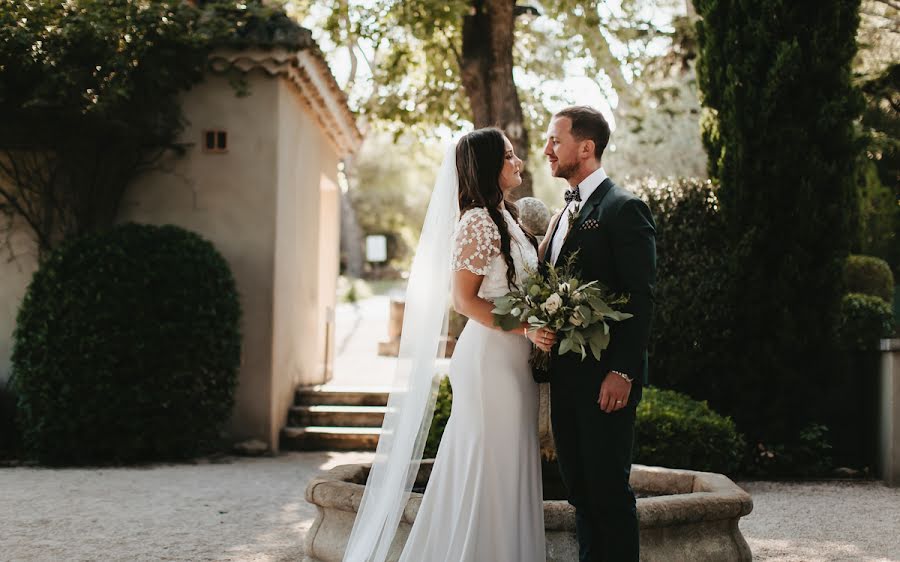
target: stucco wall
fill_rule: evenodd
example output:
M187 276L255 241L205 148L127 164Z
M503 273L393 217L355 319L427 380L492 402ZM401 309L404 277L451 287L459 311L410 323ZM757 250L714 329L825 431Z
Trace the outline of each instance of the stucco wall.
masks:
M189 121L180 141L192 144L183 157L163 161L161 168L134 181L123 198L119 221L176 225L197 232L212 242L229 262L236 279L243 311L243 347L235 408L230 425L232 437L264 439L275 449L297 386L326 382L327 344L333 345L333 316L339 260L339 191L337 187L338 156L291 83L256 70L247 75L251 95L239 99L224 78L210 77L183 96L183 111ZM0 260L0 382L8 377L11 336L19 304L36 266L36 256L24 230L14 236L18 261ZM227 153L203 152L204 130L225 130L228 134Z
M326 377L324 366L327 323L327 311L333 309L335 297L335 279L327 280L323 288L321 264L335 263L326 269L336 280L339 240L333 229L334 217L322 217L321 209L330 198L327 191L322 189L322 169L335 171L337 163L333 150L303 105L295 88L286 81L278 81L278 162L274 288L273 381L272 418L276 422L273 426L272 443L277 442L277 432L285 423L296 386L323 383Z
M183 141L195 143L183 158L174 161L168 172L153 173L137 181L129 190L123 203L122 220L159 224L170 223L198 232L215 245L231 265L241 297L243 313L243 338L242 361L231 428L235 438L254 437L264 439L271 435L271 371L273 288L272 274L274 261L277 164L277 111L279 81L257 71L248 75L251 96L238 99L225 79L212 76L184 96L184 112L190 122L183 134ZM208 128L228 131L228 152L221 154L202 152L203 132Z
M0 246L0 385L5 384L9 377L11 368L12 338L17 313L26 289L37 266L37 254L36 245L32 240L30 234L21 223L16 223L9 235L10 247Z

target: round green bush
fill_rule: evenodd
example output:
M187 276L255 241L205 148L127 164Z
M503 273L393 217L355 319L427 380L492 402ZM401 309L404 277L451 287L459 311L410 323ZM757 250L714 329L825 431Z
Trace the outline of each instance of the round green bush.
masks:
M228 265L211 243L179 227L129 224L75 239L53 252L35 273L18 314L12 359L12 382L19 399L19 421L27 453L47 464L120 463L183 458L203 452L218 441L220 428L231 412L240 358L240 304L235 282Z
M838 336L841 343L846 349L857 350L878 350L880 339L890 337L894 331L894 323L893 312L889 304L879 297L860 293L849 293L842 298L841 307L840 323L838 327Z
M894 282L892 271L886 261L877 257L861 255L850 255L845 262L844 274L845 288L847 293L859 293L878 297L890 304L893 300Z
M705 401L698 401L678 392L648 387L644 389L643 397L637 408L636 416L634 462L650 465L725 473L732 473L738 469L744 452L745 442L732 420L713 411Z

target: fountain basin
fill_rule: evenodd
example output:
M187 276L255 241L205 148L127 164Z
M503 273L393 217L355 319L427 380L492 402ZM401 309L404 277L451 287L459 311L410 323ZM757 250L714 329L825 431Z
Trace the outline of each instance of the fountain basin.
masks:
M752 498L723 474L633 465L630 484L638 495L637 506L640 523L641 561L656 562L677 560L706 561L752 561L749 548L739 529L739 519L752 511ZM363 493L370 464L354 464L336 467L312 480L306 488L306 500L317 506L318 514L307 536L306 554L310 562L340 562L344 552ZM548 562L569 562L578 560L574 510L565 500L544 499L544 514ZM422 493L412 493L405 508L388 560L397 561L422 500ZM433 460L423 461L417 479L417 486L424 486L430 474ZM553 486L545 482L545 498Z

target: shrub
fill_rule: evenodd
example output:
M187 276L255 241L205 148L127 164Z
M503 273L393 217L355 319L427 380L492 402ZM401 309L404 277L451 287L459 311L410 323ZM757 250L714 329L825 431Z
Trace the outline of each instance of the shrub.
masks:
M841 305L841 315L838 330L839 341L845 349L856 350L877 350L879 346L879 339L892 336L894 330L893 321L893 312L887 302L878 297L870 295L857 293L850 293L843 297Z
M423 458L435 458L446 425L451 413L452 399L452 388L448 377L444 377L441 381L440 385L432 422L427 439L425 449L423 454Z
M642 400L637 409L635 462L662 466L728 473L735 471L738 467L745 448L743 438L737 431L733 421L712 411L706 402L696 401L681 393L645 387ZM434 417L427 440L424 458L432 458L436 455L442 435L451 411L452 395L449 379L445 378L441 384Z
M722 379L735 382L733 395L744 404L730 412L749 437L784 443L800 428L815 420L828 382L839 375L840 357L834 337L842 295L841 268L854 234L851 215L857 211L856 159L860 146L857 122L864 101L854 83L851 67L857 48L856 37L859 20L859 1L807 0L788 2L742 2L735 0L706 0L694 3L699 16L697 77L707 115L705 140L712 178L721 186L718 193L727 228L722 233L730 248L731 286L728 297L734 305L729 350L733 358Z
M743 438L737 431L735 424L730 418L721 416L712 410L705 401L695 401L683 393L649 387L644 389L643 397L638 406L635 430L635 462L645 464L705 471L732 473L739 467L745 446Z
M889 304L893 301L894 285L894 279L890 268L886 261L876 257L861 255L850 255L845 262L844 274L845 290L849 293L858 293L878 297Z
M717 410L732 413L747 405L733 391L734 381L722 376L730 369L732 358L729 348L729 338L733 328L731 317L732 304L727 301L728 255L723 236L724 224L718 205L717 190L710 182L696 179L669 181L646 179L629 187L648 202L657 225L657 270L656 303L650 341L649 358L650 379L653 384L684 392L694 397L709 400Z
M0 459L15 456L19 449L20 442L18 429L15 422L16 404L16 399L6 383L0 383Z
M26 451L44 463L127 462L186 457L203 451L217 441L219 428L230 414L240 357L240 306L235 283L227 263L208 241L178 227L128 224L70 241L50 255L33 277L19 312L14 337L12 382L19 397L20 421Z
M767 477L811 477L828 475L833 468L831 453L832 447L828 438L828 428L822 424L811 423L802 429L790 445L778 444L771 445L760 442L751 451L745 469L749 475Z

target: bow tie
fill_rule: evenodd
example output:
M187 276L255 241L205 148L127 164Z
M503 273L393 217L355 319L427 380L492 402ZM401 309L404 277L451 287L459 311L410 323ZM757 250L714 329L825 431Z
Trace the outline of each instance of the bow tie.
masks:
M567 205L573 201L581 202L580 191L577 187L574 189L569 189L565 191L564 197Z

